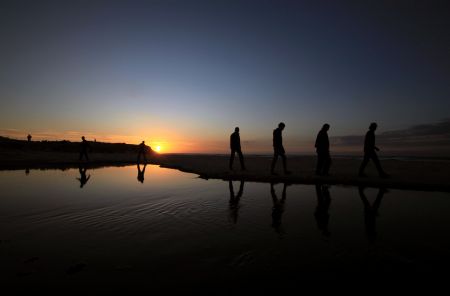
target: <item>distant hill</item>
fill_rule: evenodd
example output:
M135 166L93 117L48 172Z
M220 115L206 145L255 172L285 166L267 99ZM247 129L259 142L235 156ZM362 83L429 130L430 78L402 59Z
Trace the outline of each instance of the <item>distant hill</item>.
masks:
M71 142L66 140L58 141L31 141L11 139L6 137L0 136L0 149L7 150L34 151L60 152L77 153L80 151L80 142ZM91 142L89 142L91 148L91 152L96 153L117 153L138 152L138 145L122 143Z

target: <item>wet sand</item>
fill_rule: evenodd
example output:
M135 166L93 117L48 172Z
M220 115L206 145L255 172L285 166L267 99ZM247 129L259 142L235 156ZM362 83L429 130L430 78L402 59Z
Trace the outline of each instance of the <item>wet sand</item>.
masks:
M240 171L239 159L235 159L234 171L228 170L228 156L212 155L198 155L160 154L153 157L148 157L150 163L187 172L198 174L202 178L209 179L242 180L260 182L282 182L306 184L320 183L350 185L362 185L372 187L380 187L419 190L444 191L450 192L450 160L398 160L390 159L381 161L383 168L390 174L390 178L385 179L379 178L373 163L369 162L366 171L368 177L360 178L357 174L361 160L353 158L333 158L329 177L322 177L314 175L316 156L288 156L288 169L293 173L289 175L283 175L281 159L278 161L276 170L278 175L273 177L270 173L271 156L247 156L245 159L247 171ZM79 167L78 154L71 153L27 152L0 151L0 169L66 168ZM82 162L89 167L120 166L136 163L136 153L91 153L89 162Z

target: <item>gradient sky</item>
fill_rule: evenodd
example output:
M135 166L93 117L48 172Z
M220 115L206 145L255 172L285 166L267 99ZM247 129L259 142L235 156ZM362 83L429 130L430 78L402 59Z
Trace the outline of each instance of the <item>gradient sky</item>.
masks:
M78 140L81 135L105 141L137 143L144 139L153 146L162 145L164 152L227 152L229 136L236 126L240 126L244 152L271 151L272 130L283 120L286 124L284 139L288 152L314 151L311 143L324 122L331 123L330 136L363 135L371 121L379 122L379 132L406 129L419 124L435 123L450 117L450 6L448 1L192 1L185 0L172 1L36 1L2 0L0 7L0 135L23 137L30 132L37 138Z

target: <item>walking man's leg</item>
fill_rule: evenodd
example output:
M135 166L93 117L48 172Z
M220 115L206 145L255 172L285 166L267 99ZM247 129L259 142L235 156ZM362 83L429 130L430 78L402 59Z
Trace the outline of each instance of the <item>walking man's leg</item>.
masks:
M229 163L229 169L232 170L234 160L235 154L235 150L231 150L231 153Z
M374 153L371 156L371 157L378 171L379 175L379 176L384 177L387 175L382 168L377 155L378 154Z
M359 171L359 176L364 176L364 170L370 158L370 156L366 153L365 152L363 162L361 164Z
M287 169L287 162L286 155L284 153L280 156L282 157L284 172L285 173L287 174L290 173Z
M278 158L278 153L275 152L273 158L271 166L271 174L275 174L274 170L275 168L276 163Z
M328 175L329 174L329 170L331 165L331 158L329 153L327 153L325 157L323 168L323 171L324 175Z
M324 162L323 157L321 153L318 153L317 155L317 159L316 174L318 175L322 175L323 162L323 160Z
M239 150L238 153L239 158L241 167L242 170L246 170L246 168L244 162L243 154L241 150Z

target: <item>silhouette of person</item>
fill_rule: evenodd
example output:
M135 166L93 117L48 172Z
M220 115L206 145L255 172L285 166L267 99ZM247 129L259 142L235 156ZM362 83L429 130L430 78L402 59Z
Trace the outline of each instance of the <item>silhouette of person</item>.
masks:
M77 178L78 181L79 179L80 184L80 188L84 188L83 187L88 181L90 179L91 175L90 174L87 178L86 176L87 168L85 166L81 166L80 164L79 168L80 178Z
M25 174L28 176L30 172L30 168L29 170L28 166L25 170Z
M272 226L277 233L281 235L285 233L282 227L281 222L282 215L284 211L286 198L286 189L288 185L287 182L283 184L282 198L278 199L274 188L274 184L275 183L271 182L271 187L270 187L273 204L272 213Z
M329 216L329 209L331 202L330 194L327 185L321 184L317 184L315 185L317 197L317 206L314 214L318 228L322 231L322 234L328 237L330 234L328 228L330 214Z
M290 174L291 172L287 170L287 166L285 152L282 141L282 132L285 127L285 125L282 121L278 126L273 132L273 143L274 153L273 160L271 166L271 174L273 175L277 175L274 170L279 155L282 158L284 171L285 174Z
M379 173L380 177L385 178L389 175L385 173L380 164L376 151L379 151L379 148L375 146L375 131L377 128L377 123L371 123L369 127L369 131L366 133L364 145L364 158L359 170L359 177L366 177L364 170L370 159L372 159Z
M137 163L141 162L140 161L141 156L142 154L145 163L147 163L147 160L146 155L148 151L148 147L149 146L145 145L145 141L142 141L138 146L138 152Z
M323 175L327 176L328 174L331 163L331 159L329 151L329 141L327 132L331 126L328 124L324 124L322 128L319 132L316 139L315 146L318 158L317 160L316 173L318 176Z
M143 166L143 167L142 171L140 168L140 164L139 163L137 164L138 174L137 179L139 182L144 183L144 179L145 171L147 165L146 162Z
M27 137L28 142L31 142L32 137L29 133Z
M246 168L244 162L243 153L242 155L241 147L239 131L239 127L236 127L234 132L231 134L230 139L230 145L231 153L229 163L229 169L232 170L233 168L233 163L235 155L235 153L237 153L239 157L241 168L241 170L246 170Z
M87 152L88 148L90 151L90 146L88 141L86 141L84 136L82 136L82 141L80 145L80 153L79 160L81 161L84 156L88 162L89 160L89 158Z
M242 180L240 181L240 185L239 190L237 195L235 195L234 190L233 184L231 180L229 180L229 189L230 193L229 208L229 215L234 224L236 224L238 219L238 211L240 207L239 204L241 196L242 198L244 187L244 181Z
M358 188L360 197L363 203L364 207L364 216L366 233L370 242L374 242L376 238L377 233L376 232L376 219L378 215L378 210L380 206L384 194L388 192L386 188L379 188L378 194L376 199L372 205L370 204L365 195L364 190L364 186L359 186Z

